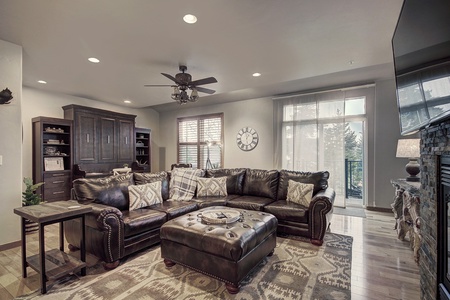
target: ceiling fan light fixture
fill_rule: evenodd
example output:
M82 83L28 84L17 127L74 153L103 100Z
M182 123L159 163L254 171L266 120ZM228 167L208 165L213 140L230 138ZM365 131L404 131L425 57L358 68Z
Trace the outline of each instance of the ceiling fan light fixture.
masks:
M189 101L194 102L196 102L199 98L198 92L197 89L193 88L191 94L190 99L189 97Z
M174 100L179 100L180 96L180 91L178 87L176 86L174 86L174 89L172 95L171 93L171 98Z
M184 21L189 24L193 24L197 22L197 17L191 14L186 14L183 18Z
M160 73L164 76L173 81L176 85L143 85L146 86L170 86L173 88L173 92L171 94L171 99L175 100L178 104L185 104L189 102L196 102L200 98L198 94L200 92L208 94L214 94L215 90L197 86L214 83L217 83L217 79L213 77L209 77L192 81L192 76L188 73L186 73L187 67L184 65L180 65L178 70L182 71L174 76L164 73ZM189 96L188 94L188 90L192 90Z

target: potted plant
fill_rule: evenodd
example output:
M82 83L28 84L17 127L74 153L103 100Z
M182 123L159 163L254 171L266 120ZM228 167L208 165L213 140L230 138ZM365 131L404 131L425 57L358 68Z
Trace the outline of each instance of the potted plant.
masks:
M41 204L42 200L40 195L35 193L35 192L40 186L44 184L44 182L36 183L38 184L33 184L33 180L30 178L26 177L23 179L24 185L25 183L26 188L24 192L22 192L22 206L27 206ZM35 231L38 229L38 225L34 222L27 220L26 221L26 227L25 229L27 233Z
M35 193L35 192L40 186L44 184L44 182L36 183L38 184L33 184L33 180L30 178L26 177L23 179L24 185L25 183L26 188L24 192L22 192L22 205L25 206L40 204L42 199L40 195Z

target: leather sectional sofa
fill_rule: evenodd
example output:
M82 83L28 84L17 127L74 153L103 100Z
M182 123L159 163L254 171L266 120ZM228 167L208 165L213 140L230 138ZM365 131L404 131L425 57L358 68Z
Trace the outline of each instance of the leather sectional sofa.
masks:
M205 171L205 177L226 177L227 196L218 196L195 197L190 201L173 201L169 199L170 172L136 173L92 179L78 179L73 182L72 197L82 204L89 204L94 208L86 217L86 250L103 260L106 268L115 268L122 258L130 254L160 242L160 228L166 221L196 210L211 206L225 206L250 210L263 211L273 214L278 220L277 233L297 235L309 238L313 244L320 245L331 220L335 191L328 186L329 172L301 172L282 170L264 170L241 168L234 169L214 169ZM150 183L161 180L162 203L135 210L129 210L129 201L128 186ZM308 208L286 200L289 180L314 184L313 198ZM71 249L79 248L80 236L79 219L64 222L65 235Z

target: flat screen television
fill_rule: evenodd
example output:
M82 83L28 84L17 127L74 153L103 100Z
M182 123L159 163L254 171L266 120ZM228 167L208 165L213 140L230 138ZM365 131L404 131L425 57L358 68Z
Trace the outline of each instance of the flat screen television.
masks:
M401 135L405 135L413 133L427 126L441 122L445 119L450 118L450 0L405 0L402 7L392 41L396 82L397 103L399 111Z

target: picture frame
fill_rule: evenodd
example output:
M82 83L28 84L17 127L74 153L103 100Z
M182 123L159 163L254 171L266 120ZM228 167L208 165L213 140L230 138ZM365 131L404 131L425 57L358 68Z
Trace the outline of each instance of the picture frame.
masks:
M47 171L57 171L64 170L64 162L62 157L46 157L48 158L44 158L44 170Z

